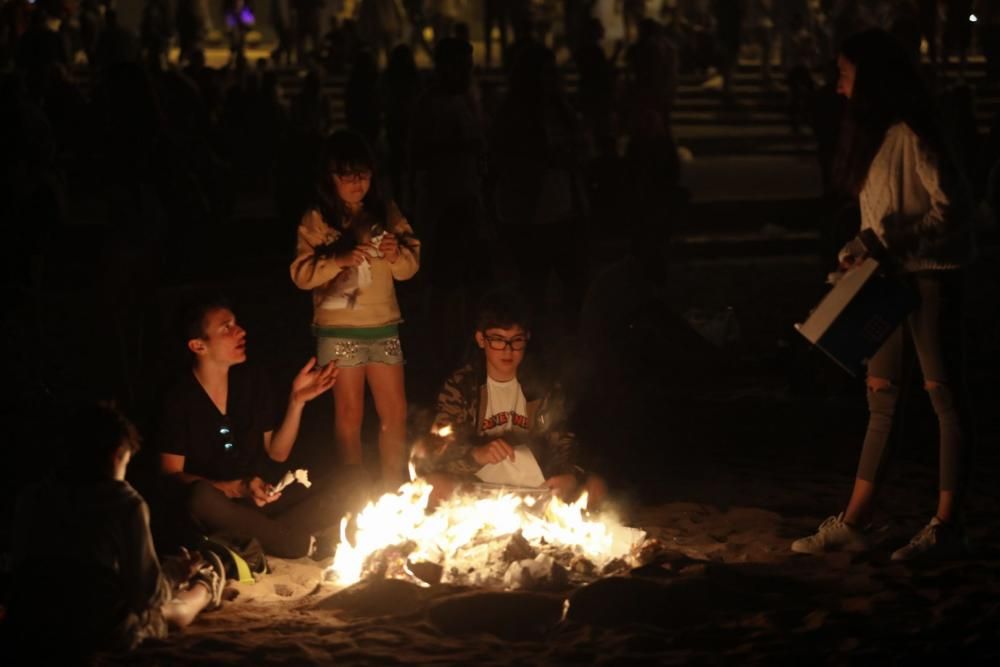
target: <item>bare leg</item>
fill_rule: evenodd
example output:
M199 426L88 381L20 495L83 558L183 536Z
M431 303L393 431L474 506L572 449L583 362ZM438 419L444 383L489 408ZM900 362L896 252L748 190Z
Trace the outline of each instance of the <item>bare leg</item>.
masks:
M875 492L875 487L874 483L858 478L856 478L853 490L846 510L844 514L844 520L850 525L857 527L863 526L867 521L871 511L872 500Z
M369 364L366 368L368 382L371 388L380 421L379 446L383 485L388 490L395 490L407 481L406 468L406 421L407 407L404 382L403 365Z
M361 465L363 462L361 440L361 428L363 416L365 379L365 366L342 368L333 387L335 422L335 441L339 460L342 465Z
M197 616L205 607L210 600L210 593L204 585L196 585L191 588L181 591L172 599L162 606L162 614L169 625L175 628L182 628L190 625Z
M958 511L956 497L956 492L941 490L939 493L939 497L936 515L939 520L946 523L954 519ZM931 381L925 381L925 388L929 391L942 386L942 383Z
M870 515L872 503L876 490L875 483L861 478L856 478L853 490L844 515L844 519L848 524L858 527L865 525ZM886 391L891 388L892 382L885 378L869 376L867 380L867 385L870 392Z

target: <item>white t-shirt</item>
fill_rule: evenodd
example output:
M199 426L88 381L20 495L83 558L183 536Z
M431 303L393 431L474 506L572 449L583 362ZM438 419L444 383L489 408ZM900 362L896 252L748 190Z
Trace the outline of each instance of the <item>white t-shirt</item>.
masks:
M483 422L479 429L481 434L497 436L515 429L526 432L528 428L526 401L519 382L516 378L503 383L487 377L487 402Z

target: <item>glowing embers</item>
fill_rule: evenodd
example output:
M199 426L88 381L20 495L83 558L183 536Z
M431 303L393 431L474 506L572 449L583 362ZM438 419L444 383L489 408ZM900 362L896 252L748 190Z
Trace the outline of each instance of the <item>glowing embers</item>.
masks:
M445 501L432 513L425 511L432 488L420 479L371 503L351 522L351 516L341 520L341 539L327 577L345 587L369 576L405 579L422 584L441 582L446 583L522 588L548 581L585 579L634 565L646 533L622 525L612 517L586 513L586 494L570 505L550 495L546 489L516 493L506 490L482 489L457 494Z

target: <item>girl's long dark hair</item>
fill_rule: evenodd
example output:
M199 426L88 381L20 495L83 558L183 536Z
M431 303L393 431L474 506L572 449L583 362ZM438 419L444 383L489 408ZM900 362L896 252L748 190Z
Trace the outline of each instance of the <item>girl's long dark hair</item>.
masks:
M857 195L863 187L870 167L884 140L887 130L895 123L904 122L920 139L925 149L940 159L950 158L934 109L934 103L915 63L893 36L881 29L870 29L853 35L845 40L841 48L841 55L856 67L854 86L842 127L834 169L835 182L846 193Z
M386 220L386 205L379 192L373 154L367 143L361 135L351 130L338 130L330 135L324 143L316 190L316 207L326 224L341 233L331 252L338 252L352 249L374 224L384 224ZM362 202L363 214L352 218L348 222L346 207L337 193L332 175L354 173L368 170L372 173L369 189Z

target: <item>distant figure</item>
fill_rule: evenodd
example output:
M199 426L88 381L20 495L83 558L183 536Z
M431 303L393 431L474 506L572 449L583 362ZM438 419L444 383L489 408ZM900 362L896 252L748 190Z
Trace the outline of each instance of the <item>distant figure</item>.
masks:
M231 63L245 62L245 50L246 34L252 29L256 22L256 18L254 14L250 0L226 0L224 11L224 18L230 39Z
M96 60L99 68L106 70L115 65L125 63L135 63L140 62L140 44L135 34L118 23L117 11L110 9L105 12L105 28L98 41L96 53Z
M389 63L381 79L381 105L384 110L385 133L386 141L389 151L389 168L393 199L402 202L410 202L410 193L404 185L407 153L410 140L410 132L416 101L421 91L422 85L420 74L417 68L411 48L404 43L395 47L390 55Z
M321 34L320 11L325 0L294 0L296 35L297 64L304 66L319 52L321 44Z
M507 45L508 25L511 19L509 0L484 0L483 9L483 35L485 54L485 66L490 67L492 63L493 31L495 27L499 32L501 54Z
M190 62L195 51L201 49L207 25L207 19L202 10L202 4L200 0L178 0L176 5L175 22L178 37L181 62Z
M917 294L920 303L867 363L868 425L850 498L844 511L825 520L814 534L792 542L792 551L817 554L835 551L868 551L874 547L869 527L879 485L883 482L890 437L896 417L903 381L904 337L909 337L917 354L927 394L937 418L940 459L936 510L929 522L890 556L893 561L958 558L966 553L964 518L971 448L964 374L963 311L964 269L973 260L972 199L933 114L933 103L915 66L897 42L884 30L872 29L847 38L840 48L838 91L849 100L837 170L839 184L860 202L861 230L869 230L878 238L878 249L860 237L848 243L837 256L841 271L848 272L873 253L885 252L882 261Z
M622 15L624 40L626 44L630 44L633 40L638 39L638 29L639 25L646 16L646 4L645 0L618 0L620 4L620 10Z
M225 568L213 553L206 562L199 553L186 553L160 561L151 538L149 509L145 501L125 479L127 467L141 444L136 428L118 411L105 405L95 405L72 414L66 429L64 448L54 459L57 466L19 496L14 519L13 586L8 623L22 650L35 650L49 642L45 652L52 657L75 654L76 660L102 650L131 650L148 638L163 639L169 629L189 626L200 612L221 607ZM50 575L71 563L76 575L70 593L59 578ZM51 628L59 627L60 641L52 643Z
M376 145L381 127L381 112L378 87L379 76L376 58L370 51L364 50L355 57L351 73L347 83L344 95L345 111L347 126L361 134L370 145Z
M993 2L983 2L978 10L980 42L986 62L986 74L989 81L994 82L1000 80L1000 4Z
M327 32L323 37L321 50L323 66L326 72L330 74L338 74L343 71L347 62L349 50L347 34L335 15L329 18L329 27Z
M471 36L469 26L469 24L463 21L458 21L453 26L451 36L459 40L471 43Z
M143 11L141 26L141 36L142 44L146 54L146 61L156 70L162 69L166 62L173 30L167 0L146 0Z
M389 54L394 46L401 40L404 20L397 5L396 0L361 0L357 9L357 20L359 31L369 46L376 59L376 63L380 60L388 61Z
M539 44L523 49L511 75L509 93L498 114L491 142L491 171L495 180L493 199L502 237L512 252L519 275L519 286L538 318L544 310L550 271L557 275L563 296L563 323L572 325L578 316L586 281L579 231L589 212L582 171L585 153L584 137L574 112L562 92L554 51Z
M324 137L329 131L332 125L330 100L322 88L320 72L312 68L307 74L299 93L293 101L291 111L291 118L298 131L314 140Z
M290 64L293 50L293 20L291 8L291 0L271 0L271 12L270 19L278 42L270 55L276 65L286 66Z
M604 29L600 19L591 18L583 29L581 39L574 56L580 76L578 89L579 107L597 154L603 156L615 156L617 149L612 117L615 110L616 94L616 73L613 63L614 59L609 59L603 50Z
M432 57L433 49L424 37L424 30L427 26L427 18L425 8L425 0L402 0L408 23L409 44L412 51L416 53L418 49L422 49L427 55Z
M474 90L472 48L470 43L447 37L437 43L434 53L434 71L430 84L416 102L410 133L409 157L415 222L421 230L426 250L425 273L431 284L430 317L441 333L440 358L451 363L458 361L461 327L470 319L466 310L469 294L477 288L490 268L483 265L483 240L488 235L483 193L486 159L486 143L483 114Z
M753 7L753 13L754 35L760 51L760 74L762 82L765 87L771 87L773 83L771 76L771 60L773 53L773 46L777 25L777 12L775 0L754 0Z
M103 13L101 8L102 0L81 0L79 14L81 47L86 55L88 64L93 66L95 59L96 44L100 33L103 27ZM27 0L22 1L27 5ZM15 3L8 3L9 6Z
M19 69L29 74L29 85L37 86L50 66L56 64L67 64L69 55L59 34L50 27L48 23L50 16L43 8L36 8L31 12L29 26L16 42L15 63ZM113 21L114 13L110 11ZM108 34L107 28L103 34Z
M522 50L533 46L539 43L536 34L536 28L529 13L523 16L514 15L512 25L514 40L504 48L502 55L502 63L504 70L509 77Z
M946 67L952 54L957 56L958 73L959 77L964 77L971 40L972 24L969 19L973 6L973 0L945 0L946 14L944 30L943 47L944 62Z
M722 91L724 104L730 105L735 104L735 96L733 90L733 80L741 46L741 33L743 21L743 6L741 0L713 0L716 20L716 44L719 52L720 72L723 78L723 86Z

